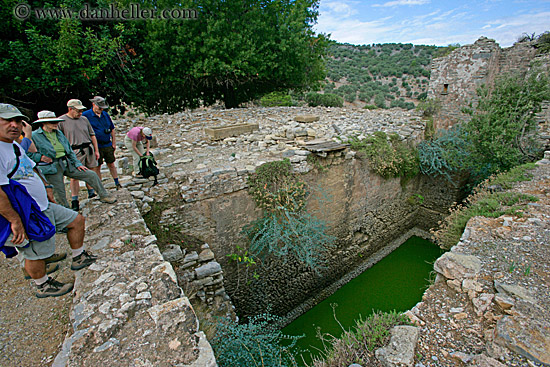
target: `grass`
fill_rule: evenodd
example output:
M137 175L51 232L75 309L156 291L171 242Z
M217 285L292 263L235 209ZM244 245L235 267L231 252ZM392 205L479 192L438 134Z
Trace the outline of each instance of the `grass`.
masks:
M330 367L349 366L350 364L357 363L365 366L369 366L375 363L374 351L388 343L390 336L390 331L394 326L401 325L411 325L408 317L395 311L386 313L378 311L363 319L361 316L351 330L343 330L343 334L339 339L327 334L319 335L325 347L321 357L314 357L313 364L311 367Z
M482 216L496 218L502 215L512 215L521 216L523 210L528 202L533 202L539 199L535 196L511 191L505 192L500 191L494 192L490 188L498 187L504 189L508 189L512 188L514 183L517 182L530 180L533 176L528 172L536 167L533 163L528 163L514 168L507 172L491 177L477 187L471 195L467 198L463 204L457 205L450 209L450 215L441 222L439 229L432 232L437 243L441 246L448 249L453 246L459 241L469 219L475 216Z

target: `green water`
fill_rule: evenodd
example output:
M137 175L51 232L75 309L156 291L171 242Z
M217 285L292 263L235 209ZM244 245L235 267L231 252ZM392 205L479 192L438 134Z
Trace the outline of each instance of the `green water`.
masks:
M281 331L286 335L298 335L305 334L305 338L300 339L297 344L298 350L306 351L303 355L307 362L311 361L308 354L318 355L316 348L322 349L322 343L316 336L316 330L319 326L322 332L337 336L341 335L341 328L334 319L331 304L337 304L336 311L336 316L344 328L349 329L360 315L367 316L374 310L389 311L393 310L402 311L408 310L421 300L424 291L427 287L429 275L433 268L433 263L442 253L439 247L424 239L414 236L376 264L343 286L332 295L298 318Z

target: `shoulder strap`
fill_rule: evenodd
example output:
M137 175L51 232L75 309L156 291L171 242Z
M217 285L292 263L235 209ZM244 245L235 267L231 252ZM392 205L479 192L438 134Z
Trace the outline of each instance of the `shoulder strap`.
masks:
M14 175L18 168L20 164L20 160L19 158L21 154L20 150L19 150L15 144L11 144L13 145L13 149L16 157L16 162L15 166L11 172L6 176L9 178L10 178Z

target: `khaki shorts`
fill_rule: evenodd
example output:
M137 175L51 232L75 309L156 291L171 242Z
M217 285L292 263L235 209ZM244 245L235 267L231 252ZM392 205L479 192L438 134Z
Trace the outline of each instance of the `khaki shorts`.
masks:
M98 162L95 157L95 155L93 151L93 146L90 146L90 148L84 148L82 153L80 149L74 150L73 150L77 157L85 167L89 168L93 168L98 166Z
M23 244L19 245L15 245L11 243L12 234L6 242L6 246L11 246L16 247L18 251L25 259L34 260L44 259L54 254L55 250L55 235L43 242L29 241L25 240ZM58 233L64 229L77 218L78 213L74 211L54 203L49 203L48 208L43 212L55 226ZM20 247L25 245L25 244L29 245L26 247Z

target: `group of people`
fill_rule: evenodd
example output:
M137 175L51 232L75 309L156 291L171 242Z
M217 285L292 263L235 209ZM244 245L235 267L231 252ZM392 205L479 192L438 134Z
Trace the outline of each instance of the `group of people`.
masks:
M37 120L31 124L27 123L28 119L14 105L0 103L0 186L9 184L11 178L24 186L34 201L55 227L57 232L66 233L72 252L72 270L79 270L95 262L97 257L83 249L85 218L78 213L80 180L86 182L89 199L99 195L100 201L111 204L116 202L116 198L106 190L101 181L101 166L105 161L117 189L121 188L115 163L116 138L114 125L107 111L109 106L104 97L96 96L90 100L92 107L88 110L79 99L70 99L67 103L67 113L57 118L53 111L39 111ZM29 240L20 215L14 208L5 192L0 189L0 213L10 224L11 233L3 246L16 247L24 262L24 271L36 284L36 297L62 296L72 290L74 284L58 282L47 274L58 269L53 263L64 259L66 254L55 254L55 236L41 242ZM134 127L126 135L125 144L132 154L134 166L134 175L138 175L137 167L141 156L149 154L152 131L146 127ZM70 177L71 203L70 208L65 192L64 177Z

